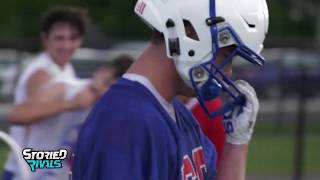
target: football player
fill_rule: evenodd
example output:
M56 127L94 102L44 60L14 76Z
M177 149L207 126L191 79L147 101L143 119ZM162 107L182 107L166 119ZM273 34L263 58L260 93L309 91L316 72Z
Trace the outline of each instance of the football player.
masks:
M31 62L20 76L15 92L15 105L8 117L9 121L12 125L10 129L10 134L18 143L23 148L32 148L35 150L56 150L61 148L65 148L66 143L75 143L74 130L83 122L84 116L88 114L81 110L92 106L97 97L90 87L87 81L78 79L70 62L74 53L81 45L83 36L86 30L86 26L88 18L85 10L79 8L69 7L57 7L50 10L43 19L41 33L42 42L45 50ZM30 179L68 179L70 170L66 164L62 169L42 169L30 174ZM5 166L5 171L3 175L3 180L19 179L16 159L11 152Z
M105 179L120 180L127 179L142 180L205 179L232 180L245 179L246 157L259 106L254 89L244 81L232 81L230 77L232 72L232 61L236 59L250 62L258 66L263 65L265 59L258 54L263 49L263 43L268 27L268 10L265 0L197 0L139 0L135 7L135 11L142 20L153 29L153 36L148 46L123 77L115 83L94 108L91 112L79 136L73 172L74 179ZM196 95L203 109L211 118L222 114L225 116L226 140L221 162L217 168L216 163L216 152L214 146L203 134L198 124L191 114L182 103L174 98L178 95L192 96ZM205 102L219 96L224 100L224 106L214 111L210 111Z

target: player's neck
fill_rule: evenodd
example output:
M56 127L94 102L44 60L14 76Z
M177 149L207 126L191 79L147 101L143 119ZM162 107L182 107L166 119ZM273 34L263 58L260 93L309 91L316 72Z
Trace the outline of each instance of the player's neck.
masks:
M177 82L179 79L173 63L170 59L168 59L166 55L166 51L164 46L157 46L150 44L143 53L138 59L131 67L128 71L128 73L133 73L142 75L149 79L150 81L164 99L165 99L170 103L177 94L177 88L178 83Z
M47 54L51 61L53 61L53 63L54 63L62 70L66 67L67 63L66 61L59 61L58 59L54 58L54 57L49 51L45 51L46 55Z

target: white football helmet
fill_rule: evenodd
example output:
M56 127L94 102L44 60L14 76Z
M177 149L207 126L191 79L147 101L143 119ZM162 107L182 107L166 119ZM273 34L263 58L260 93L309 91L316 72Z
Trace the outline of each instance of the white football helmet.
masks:
M174 60L175 65L178 72L181 77L188 85L194 89L201 104L210 116L214 116L225 113L231 109L236 105L240 105L245 102L243 96L231 79L224 74L222 68L237 56L257 65L264 65L264 59L259 54L263 47L263 41L268 30L269 18L268 10L266 0L138 0L135 9L135 13L152 28L163 33L166 45L167 56ZM216 98L223 93L227 94L231 97L232 101L226 103L224 107L215 112L209 112L204 101ZM225 60L222 64L215 64L215 60L221 48L231 45L235 45L234 51ZM193 27L197 38L188 36L186 29L186 24Z

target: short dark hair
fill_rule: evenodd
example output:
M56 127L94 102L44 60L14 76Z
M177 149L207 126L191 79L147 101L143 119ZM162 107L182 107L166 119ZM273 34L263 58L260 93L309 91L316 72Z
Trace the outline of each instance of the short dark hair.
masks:
M155 45L159 45L163 43L164 43L164 37L163 33L160 32L156 30L155 29L152 33L151 39L151 43Z
M88 23L90 22L87 11L83 8L77 7L70 7L66 6L64 7L54 7L47 11L45 15L42 20L42 24L41 31L45 33L51 32L50 31L54 24L60 22L69 24L75 27L79 32L80 36L84 35L86 32Z
M133 62L134 60L131 56L124 54L125 55L121 55L114 59L114 60L112 64L112 66L115 70L114 74L116 78L117 77L120 77L126 72Z

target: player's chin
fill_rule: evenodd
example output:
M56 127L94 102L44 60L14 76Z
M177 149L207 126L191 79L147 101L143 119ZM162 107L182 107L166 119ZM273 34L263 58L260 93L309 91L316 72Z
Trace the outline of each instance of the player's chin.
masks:
M179 95L182 95L188 97L195 97L195 95L196 95L194 90L190 87L184 84L185 85L181 86L180 90Z

